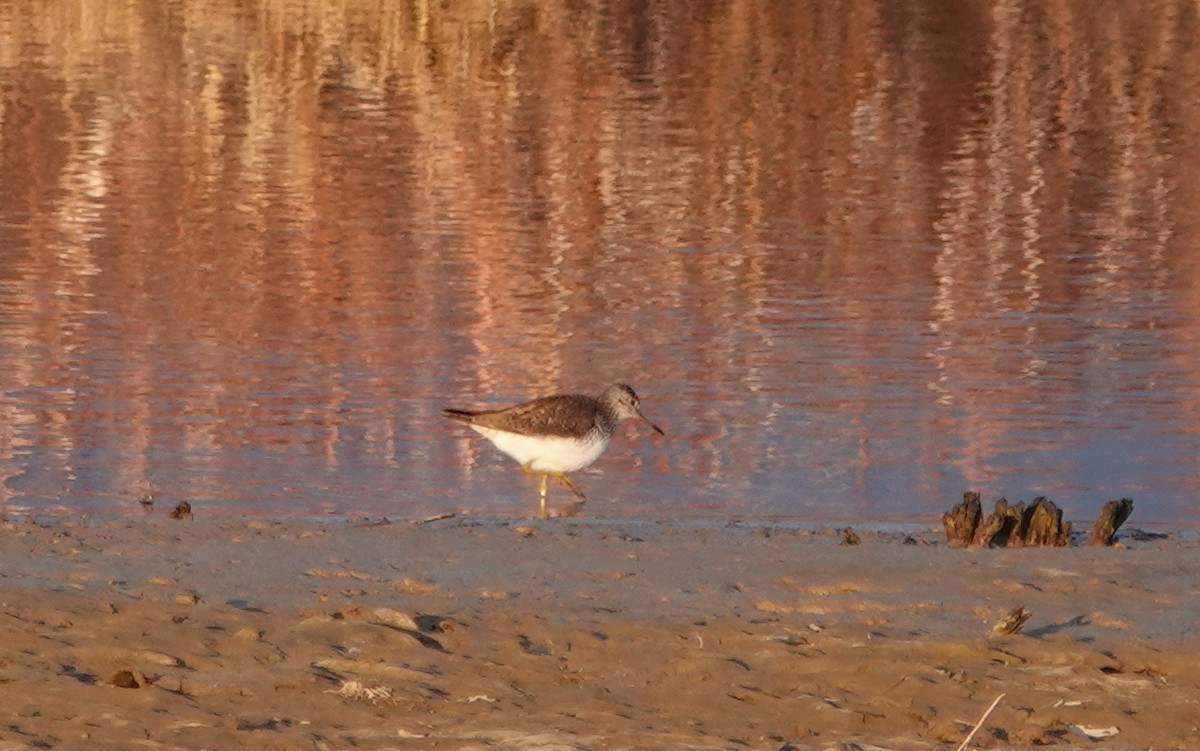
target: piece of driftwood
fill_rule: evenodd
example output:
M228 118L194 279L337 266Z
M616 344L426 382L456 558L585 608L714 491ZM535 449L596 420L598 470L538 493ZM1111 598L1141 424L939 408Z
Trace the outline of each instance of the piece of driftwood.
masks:
M973 543L982 514L979 493L972 491L965 491L963 497L963 501L944 514L942 519L946 534L948 544L954 547L964 547Z
M992 633L1003 635L1011 635L1019 632L1027 620L1031 617L1031 613L1022 606L1009 611L1003 619L995 624L992 629Z
M1111 546L1115 543L1117 530L1131 515L1133 508L1133 503L1130 498L1110 501L1105 504L1092 528L1090 544L1095 545Z
M1037 497L1024 512L1022 540L1026 546L1065 546L1070 544L1071 524L1062 520L1062 512L1055 504L1044 497Z
M993 513L986 518L979 526L975 536L975 544L985 547L999 547L1009 545L1019 545L1023 543L1023 533L1024 503L1019 503L1011 507L1003 496L996 501Z
M1027 505L1020 503L1011 506L1005 498L997 499L993 512L985 518L982 517L979 492L966 491L962 501L942 516L948 544L953 547L976 545L986 547L1023 546L1066 546L1071 544L1072 523L1063 521L1063 513L1054 503L1044 497L1038 497ZM1132 507L1132 502L1125 499L1107 504L1092 532L1093 544L1110 544L1118 527L1127 519Z

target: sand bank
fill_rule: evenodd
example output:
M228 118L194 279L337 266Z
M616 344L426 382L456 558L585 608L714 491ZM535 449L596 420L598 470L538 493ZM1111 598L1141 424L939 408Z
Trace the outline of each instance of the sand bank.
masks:
M954 749L997 695L1006 694L971 744L981 748L1062 747L1192 749L1200 746L1200 543L1180 538L1132 540L1116 549L952 550L936 534L862 534L863 544L843 548L836 533L767 525L561 520L533 523L455 517L427 524L210 519L160 519L7 521L0 529L0 749L825 749L829 748ZM1021 634L994 636L991 626L1017 605L1032 613ZM1117 733L1091 741L1082 731Z

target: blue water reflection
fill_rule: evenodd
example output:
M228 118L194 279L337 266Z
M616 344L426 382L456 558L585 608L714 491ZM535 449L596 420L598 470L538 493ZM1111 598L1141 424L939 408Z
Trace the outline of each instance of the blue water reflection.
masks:
M454 5L435 18L390 0L327 8L298 0L268 0L253 14L217 2L132 2L84 17L66 0L0 10L0 511L139 512L143 494L230 513L321 514L530 513L535 484L477 436L441 419L443 406L501 405L556 391L631 381L666 440L627 425L606 456L581 477L592 514L786 516L817 520L933 520L967 488L1022 501L1044 493L1081 518L1114 497L1134 497L1137 519L1196 523L1200 438L1198 160L1200 141L1200 22L1184 0L1115 8L1004 3L775 6L668 3L620 10L521 2L501 10Z

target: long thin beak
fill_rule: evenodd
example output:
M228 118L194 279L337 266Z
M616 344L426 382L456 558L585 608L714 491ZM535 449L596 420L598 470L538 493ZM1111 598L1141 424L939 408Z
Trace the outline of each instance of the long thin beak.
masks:
M656 432L660 435L665 436L665 432L658 426L651 421L643 414L638 410L638 416L652 428Z

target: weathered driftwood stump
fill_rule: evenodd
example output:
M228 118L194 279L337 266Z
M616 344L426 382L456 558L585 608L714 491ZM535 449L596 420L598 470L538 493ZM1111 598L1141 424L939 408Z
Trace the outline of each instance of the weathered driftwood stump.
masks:
M968 491L963 494L963 501L944 514L942 518L949 545L956 547L965 547L972 543L982 515L979 492Z
M1023 519L1023 543L1032 546L1065 546L1070 544L1071 524L1062 520L1062 512L1056 505L1044 497L1037 497L1025 511Z
M998 547L1008 545L1018 545L1022 544L1024 504L1020 503L1010 507L1006 499L1002 497L996 501L993 513L987 517L979 527L975 536L975 543L984 547Z
M1021 546L1065 546L1071 544L1071 523L1063 521L1062 512L1055 504L1044 497L1038 497L1027 506L1021 503L1010 505L1005 498L997 499L993 512L985 519L982 518L979 493L967 490L962 501L942 516L948 543L955 548L976 545L986 547ZM1122 503L1133 503L1115 501L1108 505L1093 531L1093 540L1110 540L1117 527L1127 518L1129 511ZM1099 542L1093 544L1112 544Z
M1116 539L1116 531L1131 515L1133 508L1133 503L1131 499L1126 498L1118 500L1109 501L1103 508L1091 531L1091 544L1109 546L1113 545Z

